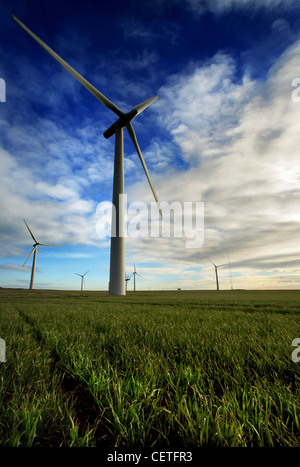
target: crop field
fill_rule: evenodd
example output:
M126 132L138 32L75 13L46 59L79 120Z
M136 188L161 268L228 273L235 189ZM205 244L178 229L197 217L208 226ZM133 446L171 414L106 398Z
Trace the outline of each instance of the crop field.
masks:
M111 297L105 292L82 292L0 289L0 338L5 340L6 362L0 362L0 445L22 447L92 446L115 447L257 447L300 447L300 364L292 360L292 341L300 336L300 291L200 291L128 292L127 297Z

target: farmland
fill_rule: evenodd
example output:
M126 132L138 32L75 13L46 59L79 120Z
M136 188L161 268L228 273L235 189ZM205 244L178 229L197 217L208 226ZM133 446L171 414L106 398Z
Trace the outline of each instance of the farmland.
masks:
M255 447L300 446L300 364L292 360L292 341L300 336L300 291L195 291L129 292L126 297L111 297L105 292L83 292L0 289L0 336L6 342L6 361L0 364L0 446L49 446L160 447Z

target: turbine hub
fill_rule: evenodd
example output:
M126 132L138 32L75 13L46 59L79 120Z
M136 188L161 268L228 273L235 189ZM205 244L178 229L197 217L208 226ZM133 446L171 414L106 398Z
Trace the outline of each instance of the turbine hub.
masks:
M123 115L117 120L103 133L104 137L108 139L109 138L115 134L117 130L117 128L122 128L128 125L130 122L138 113L137 109L132 109L131 111Z

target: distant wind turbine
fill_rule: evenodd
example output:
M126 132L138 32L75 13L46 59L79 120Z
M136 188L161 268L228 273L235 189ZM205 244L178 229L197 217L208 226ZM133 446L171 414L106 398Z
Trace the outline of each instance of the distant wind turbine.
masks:
M142 277L141 275L137 273L135 263L134 264L134 271L132 275L134 275L134 291L136 291L136 275L137 275L142 278Z
M127 292L127 286L128 282L131 278L133 274L129 275L127 275L125 274L126 289Z
M37 241L29 227L25 219L23 219L31 236L35 243L34 242L33 248L23 265L24 267L25 265L32 254L34 254L33 259L31 274L30 287L30 289L34 289L34 280L35 276L36 262L37 250L38 246L43 246L60 247L59 245L47 244L42 244L38 242Z
M124 191L124 159L123 136L123 128L126 127L139 157L155 199L159 207L159 202L145 162L139 146L137 140L131 121L157 99L157 95L133 107L127 114L122 111L91 84L49 47L17 18L12 14L12 18L31 36L55 59L83 85L89 91L103 104L117 115L118 119L104 132L104 137L109 138L115 134L115 152L112 202L115 209L112 210L112 230L111 241L110 264L110 272L109 295L126 295L124 276L125 278L125 224L124 201L123 197ZM161 208L159 208L160 216L162 216Z
M214 263L213 262L213 261L209 259L212 264L214 265L216 278L216 282L217 290L219 290L219 286L218 273L218 268L223 266L226 264L217 265Z
M74 273L77 275L81 277L82 278L81 281L81 291L83 290L83 286L85 281L84 276L90 271L88 271L82 275L77 273Z

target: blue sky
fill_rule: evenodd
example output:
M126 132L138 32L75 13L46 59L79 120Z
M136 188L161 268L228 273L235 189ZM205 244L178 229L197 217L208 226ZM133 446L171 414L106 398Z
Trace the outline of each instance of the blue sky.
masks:
M135 264L142 277L137 279L137 289L215 289L214 270L209 258L217 264L226 264L219 271L220 289L300 288L299 205L300 105L294 79L300 78L300 5L298 0L191 0L63 1L6 0L0 7L0 77L6 82L6 102L0 102L0 204L0 287L29 287L31 260L22 268L33 242L23 221L24 217L39 242L59 244L62 248L39 247L35 288L80 289L81 278L74 274L89 271L86 277L86 290L107 290L109 277L110 239L102 234L104 220L100 212L112 199L114 139L104 139L103 132L115 121L115 115L95 98L14 22L10 15L14 14L99 90L124 111L155 95L160 98L132 122L160 202L204 202L204 244L197 248L186 248L186 238L157 238L127 237L126 242L126 272L131 273ZM153 199L147 180L131 141L125 132L125 185L128 203L143 202L150 206ZM128 290L134 287L131 279Z

